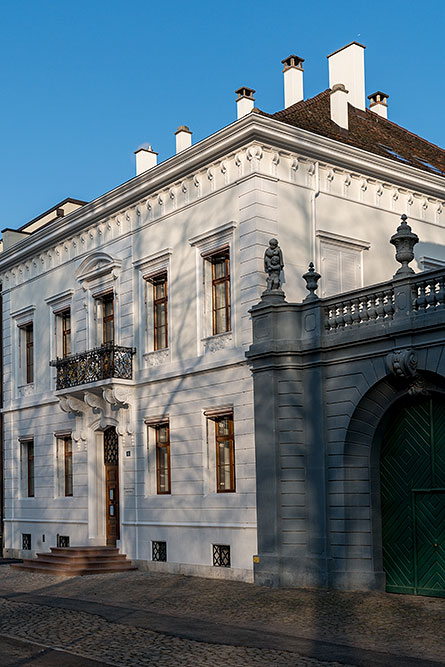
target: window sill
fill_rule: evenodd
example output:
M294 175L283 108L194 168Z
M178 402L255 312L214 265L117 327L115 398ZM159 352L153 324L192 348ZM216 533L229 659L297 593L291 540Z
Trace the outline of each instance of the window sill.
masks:
M216 334L203 339L202 340L203 347L205 352L215 352L229 347L233 347L233 336L232 331L228 331L220 334Z

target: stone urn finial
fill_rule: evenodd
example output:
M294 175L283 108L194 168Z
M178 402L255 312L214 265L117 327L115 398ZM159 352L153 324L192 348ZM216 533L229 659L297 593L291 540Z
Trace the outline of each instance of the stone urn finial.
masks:
M402 222L398 227L396 233L390 238L390 243L394 245L396 249L395 259L402 264L402 265L394 275L393 277L403 277L408 276L414 273L414 270L407 265L414 259L413 247L418 243L419 239L417 235L412 232L411 228L407 223L407 215L403 214L401 217Z
M314 301L319 299L318 295L315 292L318 286L318 282L321 277L321 275L315 271L313 262L310 262L308 270L302 277L306 282L306 287L309 293L303 301L303 302L307 302Z

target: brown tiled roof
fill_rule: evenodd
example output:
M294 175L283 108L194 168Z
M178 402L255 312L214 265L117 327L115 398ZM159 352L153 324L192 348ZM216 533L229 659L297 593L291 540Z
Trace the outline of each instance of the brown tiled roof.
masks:
M291 125L391 159L400 163L407 164L427 172L445 176L445 150L423 139L391 121L385 119L368 109L364 111L358 109L349 104L349 130L344 130L330 119L330 88L312 98L299 102L281 111L266 115Z

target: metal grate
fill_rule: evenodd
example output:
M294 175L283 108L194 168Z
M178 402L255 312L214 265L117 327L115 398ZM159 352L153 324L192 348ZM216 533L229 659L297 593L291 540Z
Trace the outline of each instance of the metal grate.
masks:
M70 537L68 536L61 535L57 535L57 547L63 547L61 548L69 547L70 545Z
M165 562L167 561L167 547L165 541L152 541L152 561Z
M31 550L31 534L22 534L22 549L25 550Z
M108 427L104 432L104 463L107 464L118 465L118 436L115 427Z
M220 567L230 567L230 545L213 545L213 566Z

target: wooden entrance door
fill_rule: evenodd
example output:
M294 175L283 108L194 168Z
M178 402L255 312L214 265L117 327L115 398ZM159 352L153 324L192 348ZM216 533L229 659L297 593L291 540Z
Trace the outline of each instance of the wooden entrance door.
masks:
M445 403L438 398L425 398L396 412L384 436L381 454L381 483L383 560L387 581L387 591L392 592L445 597Z
M118 464L118 436L115 427L108 427L104 432L104 451L106 506L106 542L108 546L116 546L116 540L120 537L119 514L119 487Z

